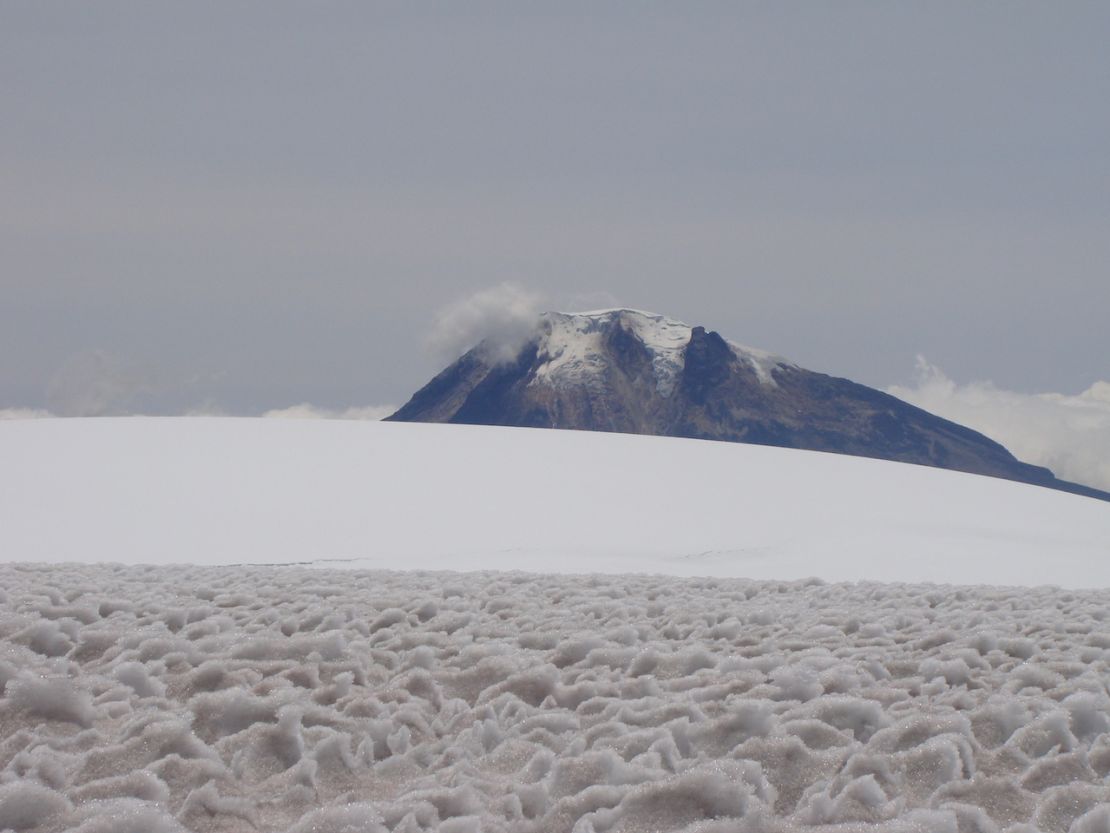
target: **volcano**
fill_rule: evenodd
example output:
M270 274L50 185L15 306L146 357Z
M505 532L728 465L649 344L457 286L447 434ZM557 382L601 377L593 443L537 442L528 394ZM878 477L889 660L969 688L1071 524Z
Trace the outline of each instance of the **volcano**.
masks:
M1001 445L982 434L854 381L808 370L780 356L729 341L717 333L653 313L629 309L610 309L581 313L548 312L540 315L533 334L522 343L507 345L488 338L464 354L413 395L389 420L605 431L749 443L862 456L936 467L1025 482L1108 501L1110 494L1056 478L1049 469L1022 462Z

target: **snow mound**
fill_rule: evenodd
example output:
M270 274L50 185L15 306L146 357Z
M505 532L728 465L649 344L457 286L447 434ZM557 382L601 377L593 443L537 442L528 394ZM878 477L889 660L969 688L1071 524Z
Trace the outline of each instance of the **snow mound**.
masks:
M653 573L783 579L863 580L1110 587L1110 504L1032 486L924 467L820 453L728 443L568 431L341 421L131 418L0 422L0 561L255 564L296 562L361 567L432 569L527 569L538 572ZM58 600L17 638L48 656L63 657L73 648L72 624L96 620L99 610ZM129 685L154 695L158 688L131 669L120 670ZM124 613L134 608L130 597L104 598L99 604ZM325 647L282 643L302 656ZM0 688L6 673L0 656Z
M223 831L430 833L745 833L940 831L1096 833L1110 821L1110 592L868 583L770 582L744 579L310 570L296 567L148 567L0 564L0 647L8 682L0 695L0 830L60 833ZM39 624L57 625L69 637L66 649L26 637Z

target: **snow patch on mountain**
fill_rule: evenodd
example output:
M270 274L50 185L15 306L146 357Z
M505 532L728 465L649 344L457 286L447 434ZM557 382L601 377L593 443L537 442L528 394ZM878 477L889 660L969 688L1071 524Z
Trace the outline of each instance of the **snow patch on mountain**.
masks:
M591 317L546 312L541 318L543 335L540 340L539 353L545 360L537 369L532 384L541 383L555 387L587 383L598 380L607 363L601 348L601 331L598 320Z
M603 374L609 363L603 347L603 335L616 322L634 334L652 354L654 374L658 392L665 397L671 394L684 365L683 352L690 339L691 329L688 325L653 313L626 309L612 309L577 313L547 312L542 317L543 338L540 343L540 354L547 359L536 371L535 383L551 385L555 387L603 384Z
M604 335L614 325L621 326L633 334L650 352L657 391L664 397L670 396L684 368L685 350L691 339L692 327L682 322L656 313L626 308L614 308L575 313L550 312L542 314L539 353L547 360L538 368L533 384L545 384L557 387L602 385L604 372L610 363L603 346ZM728 342L736 357L749 364L763 384L775 385L772 372L776 367L791 364L780 356L733 342Z
M773 371L781 366L796 367L794 363L778 355L731 341L726 342L737 357L751 366L762 384L773 386L777 386L773 376Z

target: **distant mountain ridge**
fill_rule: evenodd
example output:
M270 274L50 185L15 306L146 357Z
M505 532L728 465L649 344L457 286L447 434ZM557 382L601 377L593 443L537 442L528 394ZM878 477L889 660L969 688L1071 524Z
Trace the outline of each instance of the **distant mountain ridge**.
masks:
M573 314L553 312L540 315L535 332L507 362L503 346L484 341L459 358L413 395L389 420L578 429L706 439L815 450L906 462L1010 479L1110 501L1109 493L1058 479L1048 469L1021 462L998 443L973 430L927 412L890 395L849 380L807 370L779 356L725 340L719 334L653 313L626 308Z

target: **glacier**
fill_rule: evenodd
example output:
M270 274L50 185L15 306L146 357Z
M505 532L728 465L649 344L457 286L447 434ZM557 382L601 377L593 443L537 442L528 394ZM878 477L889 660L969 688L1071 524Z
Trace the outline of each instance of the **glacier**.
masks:
M0 428L0 831L134 833L655 833L901 833L1104 833L1110 820L1110 513L1103 502L1018 483L905 464L778 448L639 436L463 426L317 421L128 418L87 420L13 420Z

